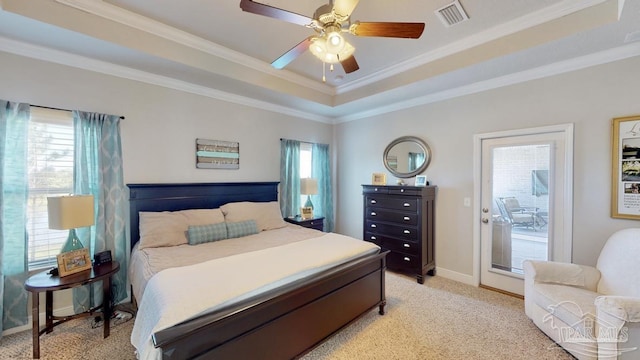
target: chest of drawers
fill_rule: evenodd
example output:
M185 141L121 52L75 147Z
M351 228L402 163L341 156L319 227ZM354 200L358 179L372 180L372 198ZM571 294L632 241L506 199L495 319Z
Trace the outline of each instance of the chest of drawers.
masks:
M364 211L363 228L363 239L380 245L383 249L392 251L387 255L387 266L392 269L415 274L419 283L424 283L425 274L434 275L435 271L434 242L434 215L436 186L419 187L407 186L387 186L363 185Z

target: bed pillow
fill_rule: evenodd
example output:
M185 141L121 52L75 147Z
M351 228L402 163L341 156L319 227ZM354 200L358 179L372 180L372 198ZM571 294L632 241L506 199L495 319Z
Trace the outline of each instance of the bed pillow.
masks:
M256 221L252 220L245 220L247 221L235 222L227 222L226 225L227 234L228 238L236 238L250 235L259 233Z
M139 212L139 227L140 235L139 248L161 247L182 245L188 243L187 234L189 225L204 225L224 222L224 216L220 209L194 209L171 212L167 211L163 212Z
M270 230L285 227L287 223L283 220L278 201L272 202L238 202L226 204L220 207L224 215L227 222L237 222L249 220L255 220L257 225L258 231Z
M226 239L227 237L227 226L224 222L222 223L211 224L203 225L190 225L188 228L188 245L194 245Z

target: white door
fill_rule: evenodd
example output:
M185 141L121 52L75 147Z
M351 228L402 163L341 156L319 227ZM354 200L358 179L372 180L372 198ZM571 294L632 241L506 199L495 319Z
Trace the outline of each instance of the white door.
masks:
M571 262L571 234L572 198L571 193L572 171L572 153L573 125L565 125L477 135L475 136L476 150L476 191L479 207L475 212L476 224L477 253L479 265L478 284L520 295L524 294L522 262L526 259L564 261Z

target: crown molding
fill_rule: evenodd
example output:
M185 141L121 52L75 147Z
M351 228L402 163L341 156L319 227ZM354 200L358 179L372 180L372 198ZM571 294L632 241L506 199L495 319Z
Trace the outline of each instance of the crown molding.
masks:
M574 71L633 57L640 56L640 42L634 43L588 55L554 63L544 66L446 90L396 103L338 117L323 116L214 89L114 64L22 42L6 38L0 36L0 50L18 55L114 76L213 98L219 100L309 120L332 124L347 122L371 117L481 92Z
M605 2L610 0L566 0L556 4L477 33L465 38L399 63L388 67L378 72L336 87L336 95L342 94L374 83L429 63L495 40L568 15Z
M381 107L340 117L334 119L334 124L352 121L375 116L459 97L482 92L494 89L566 73L630 58L640 56L640 42L630 44L599 52L519 72L446 90Z
M323 84L287 70L276 70L270 64L239 52L230 49L213 42L194 35L136 13L102 1L90 0L55 0L57 3L131 27L204 52L261 72L328 95L335 96L335 89L329 85Z
M36 59L122 78L203 96L223 101L265 110L305 119L326 123L333 123L333 118L323 116L272 103L234 94L172 78L151 73L86 57L68 53L44 47L13 40L0 36L0 51Z

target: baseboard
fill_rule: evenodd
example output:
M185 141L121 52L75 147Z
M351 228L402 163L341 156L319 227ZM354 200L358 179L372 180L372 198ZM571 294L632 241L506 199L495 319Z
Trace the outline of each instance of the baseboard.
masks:
M465 274L439 267L436 267L436 275L442 277L469 285L476 286L476 285L473 279L473 276Z

